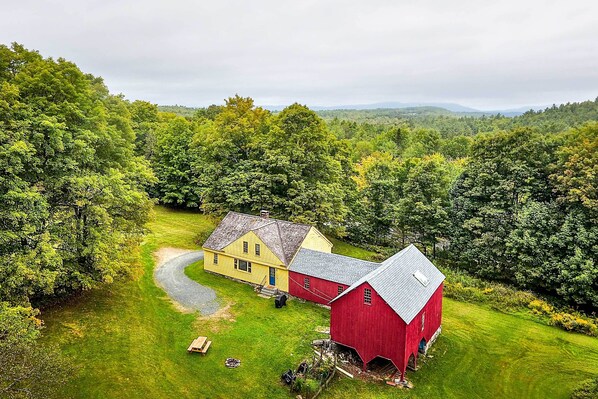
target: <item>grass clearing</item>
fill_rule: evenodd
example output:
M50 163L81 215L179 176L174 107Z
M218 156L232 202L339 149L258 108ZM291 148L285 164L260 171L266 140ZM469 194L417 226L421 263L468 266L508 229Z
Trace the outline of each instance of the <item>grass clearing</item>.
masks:
M377 253L358 247L357 247L348 243L332 237L326 237L334 244L332 252L364 260L372 261Z
M214 289L225 309L223 317L203 319L194 314L179 314L153 281L154 251L161 247L197 248L193 241L200 229L213 229L214 222L200 214L156 207L156 219L149 225L153 232L141 248L143 272L135 281L120 282L89 292L41 315L47 324L43 339L57 344L81 366L77 375L60 393L60 398L235 398L248 397L293 398L279 381L280 374L288 368L296 367L304 354L310 353L309 341L322 335L315 332L316 326L328 325L329 311L315 305L292 300L287 308L275 309L271 301L257 297L250 286L203 272L201 261L185 270L191 278ZM338 379L321 398L377 398L394 397L417 398L567 398L577 383L598 374L598 339L566 332L513 315L505 315L482 306L445 299L444 308L443 332L425 365L416 373L407 373L416 386L412 391L402 391L379 384L366 384L359 380ZM199 335L207 335L213 343L206 357L186 354L187 345ZM243 363L238 369L226 369L223 364L225 357L238 357ZM336 251L353 256L362 251L335 243Z

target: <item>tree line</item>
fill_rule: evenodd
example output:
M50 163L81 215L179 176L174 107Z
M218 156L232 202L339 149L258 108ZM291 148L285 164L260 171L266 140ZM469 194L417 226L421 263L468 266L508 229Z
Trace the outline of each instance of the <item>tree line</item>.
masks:
M359 244L396 248L414 242L433 257L438 251L454 265L475 275L556 296L589 310L598 306L598 230L596 222L598 123L590 122L559 132L543 131L544 122L530 127L529 117L521 118L522 125L483 134L444 136L435 129L413 126L401 119L391 126L334 119L327 123L305 106L294 104L275 114L256 106L251 99L237 96L227 100L225 105L199 109L193 117L161 116L156 109L156 129L150 157L158 182L151 193L164 204L198 208L210 213L222 214L229 210L254 213L265 207L279 218L315 224L325 231Z
M14 43L12 47L0 46L0 362L0 397L45 397L51 388L62 381L67 373L59 354L35 342L42 324L34 308L81 290L88 289L129 273L131 256L143 233L152 202L145 189L155 181L148 160L136 154L136 136L131 118L130 104L121 97L110 94L101 79L81 72L74 64L63 59L52 60Z

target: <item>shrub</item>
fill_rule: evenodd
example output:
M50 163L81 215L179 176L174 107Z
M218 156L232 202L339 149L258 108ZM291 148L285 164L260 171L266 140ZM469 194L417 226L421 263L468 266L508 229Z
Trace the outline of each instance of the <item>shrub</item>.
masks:
M532 311L532 313L540 315L549 315L553 313L554 309L551 305L544 301L539 299L535 299L530 302L528 306Z
M214 229L211 229L207 230L202 230L197 233L193 238L193 241L198 245L203 245L208 238L212 233Z
M310 378L306 378L304 386L304 392L308 395L313 395L318 390L320 385L318 381L314 379Z
M551 316L550 321L550 325L558 326L568 331L572 331L581 333L592 336L598 336L598 326L593 322L589 320L583 318L579 315L575 315L567 313L556 313Z
M573 392L570 399L593 399L598 398L598 377L582 382Z
M308 378L297 378L294 383L293 387L293 391L298 392L307 397L311 397L319 389L320 385L318 381L312 378L306 377Z

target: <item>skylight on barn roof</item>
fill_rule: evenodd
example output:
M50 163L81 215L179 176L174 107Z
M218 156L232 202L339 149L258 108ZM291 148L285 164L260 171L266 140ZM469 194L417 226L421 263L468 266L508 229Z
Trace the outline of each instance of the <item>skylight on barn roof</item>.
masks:
M418 270L412 275L425 287L429 284L429 280L423 273Z

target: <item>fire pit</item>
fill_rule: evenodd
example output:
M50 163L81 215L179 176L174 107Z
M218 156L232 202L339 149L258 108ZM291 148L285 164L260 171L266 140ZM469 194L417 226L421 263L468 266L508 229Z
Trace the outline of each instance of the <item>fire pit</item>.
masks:
M241 361L237 359L233 358L227 358L225 361L225 366L229 368L238 368L241 363Z

